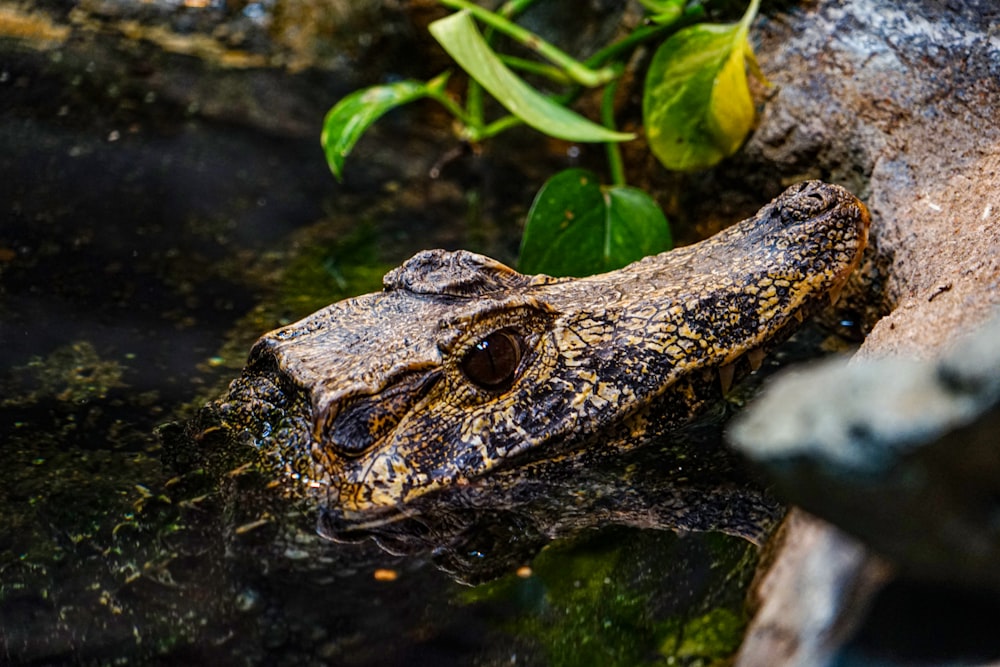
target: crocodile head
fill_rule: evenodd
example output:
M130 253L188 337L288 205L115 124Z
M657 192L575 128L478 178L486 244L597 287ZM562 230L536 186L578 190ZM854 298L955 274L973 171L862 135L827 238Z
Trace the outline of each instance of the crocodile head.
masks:
M616 271L579 280L523 275L491 259L468 252L423 251L384 277L384 291L335 303L298 322L264 335L253 347L248 365L223 403L252 423L253 443L275 461L291 484L308 490L343 516L358 516L400 506L437 488L475 485L497 471L583 446L610 450L626 448L687 421L722 394L733 375L754 369L769 346L786 337L808 313L832 301L861 255L870 221L863 205L841 187L811 182L795 185L752 217L703 242L645 259Z

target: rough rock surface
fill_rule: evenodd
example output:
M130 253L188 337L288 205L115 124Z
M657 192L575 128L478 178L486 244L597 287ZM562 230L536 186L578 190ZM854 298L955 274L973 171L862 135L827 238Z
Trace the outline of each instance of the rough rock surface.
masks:
M760 57L778 90L766 106L760 126L747 150L779 169L788 181L801 176L819 176L846 185L865 200L873 215L872 242L876 267L886 275L885 300L894 311L877 324L860 352L864 356L897 353L926 354L986 317L1000 297L1000 118L1000 7L987 0L947 4L930 0L902 4L885 0L808 3L786 15L778 15L763 24Z
M1000 301L1000 113L1000 5L984 0L960 3L925 0L904 4L882 0L819 0L772 15L758 25L758 55L777 90L767 104L758 131L746 149L749 157L786 180L817 176L847 185L868 202L873 218L870 261L866 265L868 295L860 295L875 312L892 311L876 324L858 353L859 359L887 356L934 358L945 344L985 322ZM871 595L851 596L850 591L873 590L873 562L864 548L853 549L849 538L825 524L800 517L788 529L759 610L737 662L742 665L814 665L829 662L872 603ZM796 599L807 595L826 607L807 615L794 613ZM822 562L837 563L837 588L815 573ZM824 598L809 591L842 591ZM922 634L905 628L912 638Z

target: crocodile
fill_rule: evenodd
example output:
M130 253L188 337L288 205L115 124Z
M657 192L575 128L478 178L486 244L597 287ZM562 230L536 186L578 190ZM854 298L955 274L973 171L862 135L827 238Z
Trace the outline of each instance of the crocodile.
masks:
M407 514L420 501L451 490L465 506L489 506L491 496L511 498L513 481L538 479L542 465L584 469L596 454L612 458L682 427L722 398L733 382L758 368L768 350L790 335L808 315L834 301L866 244L870 216L862 203L840 186L811 181L794 185L749 218L701 242L640 260L619 270L584 278L524 275L488 257L465 251L424 250L384 276L384 290L335 303L293 324L263 335L252 348L244 371L217 406L223 421L262 455L287 493L316 502L327 526L319 532L335 538L352 525L376 525ZM681 520L688 499L672 510L678 526L727 530L727 519ZM693 464L699 453L688 448L678 459Z

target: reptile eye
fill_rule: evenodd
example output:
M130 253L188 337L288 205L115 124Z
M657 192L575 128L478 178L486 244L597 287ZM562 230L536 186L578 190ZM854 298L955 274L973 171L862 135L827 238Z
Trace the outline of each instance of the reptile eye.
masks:
M493 390L505 389L510 386L521 361L523 344L521 337L509 331L495 331L478 342L465 355L460 363L461 370L470 381L484 389Z

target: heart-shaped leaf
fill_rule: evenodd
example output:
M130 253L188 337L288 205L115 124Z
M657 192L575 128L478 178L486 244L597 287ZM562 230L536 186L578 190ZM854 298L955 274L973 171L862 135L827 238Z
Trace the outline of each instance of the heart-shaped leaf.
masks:
M555 276L582 276L616 269L649 255L670 249L672 242L668 222L656 202L642 190L624 186L602 187L593 173L583 169L569 169L555 175L546 182L538 193L529 212L523 235L518 269L526 273L544 273Z

